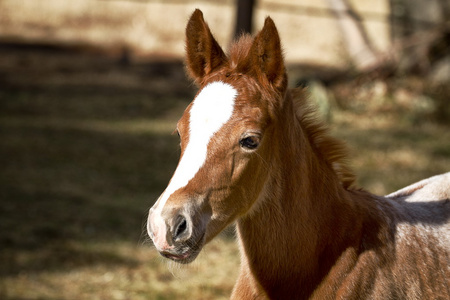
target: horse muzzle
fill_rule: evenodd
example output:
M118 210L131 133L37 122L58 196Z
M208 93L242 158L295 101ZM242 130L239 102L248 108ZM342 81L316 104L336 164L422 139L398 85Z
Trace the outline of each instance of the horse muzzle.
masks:
M176 209L172 208L166 209L159 209L154 207L150 209L147 225L147 231L159 253L163 256L177 262L185 264L192 262L198 255L205 243L206 222L205 221L206 218L199 213L192 216L186 209Z

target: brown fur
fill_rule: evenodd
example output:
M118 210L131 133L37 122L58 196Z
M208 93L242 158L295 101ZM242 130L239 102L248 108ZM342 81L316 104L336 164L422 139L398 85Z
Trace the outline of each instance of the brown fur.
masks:
M326 127L317 118L302 90L287 91L287 79L278 33L272 20L268 17L263 28L254 39L246 35L232 46L228 56L222 53L203 19L201 12L197 10L192 16L187 26L187 66L189 73L201 88L212 82L219 81L232 85L238 92L232 117L214 136L208 143L208 157L203 166L190 182L171 196L163 210L168 223L190 206L194 237L205 236L202 240L196 239L195 250L215 237L225 227L236 220L241 254L241 272L232 293L234 299L450 299L450 269L450 173L418 183L387 197L376 196L353 187L354 176L346 164L347 153L343 144L330 136ZM189 105L178 126L181 136L183 150L190 137L189 126ZM243 134L252 134L259 142L259 148L251 151L243 149L238 142ZM186 245L174 243L172 253L179 255Z

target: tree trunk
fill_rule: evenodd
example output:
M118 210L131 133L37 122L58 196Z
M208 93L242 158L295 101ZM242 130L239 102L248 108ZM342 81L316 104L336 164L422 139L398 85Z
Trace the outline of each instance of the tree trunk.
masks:
M252 24L253 14L254 0L237 0L236 7L237 5L236 24L234 38L235 39L239 38L243 33L252 33Z

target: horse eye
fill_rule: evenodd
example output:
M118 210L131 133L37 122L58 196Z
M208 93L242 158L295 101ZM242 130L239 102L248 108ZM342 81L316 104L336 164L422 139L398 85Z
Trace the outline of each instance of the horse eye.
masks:
M253 150L257 148L259 145L259 138L255 136L247 136L249 137L242 138L240 141L240 143L241 147L249 150Z

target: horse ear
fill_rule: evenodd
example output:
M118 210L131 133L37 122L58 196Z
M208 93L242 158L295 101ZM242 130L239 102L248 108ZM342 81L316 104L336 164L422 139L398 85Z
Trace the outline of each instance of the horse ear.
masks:
M222 49L214 38L208 26L204 20L202 12L197 8L189 19L186 29L186 43L187 65L187 69L190 75L197 83L201 82L205 75L209 74L216 69L226 63L227 58Z
M249 53L252 67L258 76L258 77L262 75L266 77L269 82L274 85L277 89L281 90L286 88L287 84L286 72L285 69L283 56L279 34L273 21L270 17L267 17L262 30L257 35L254 40Z

